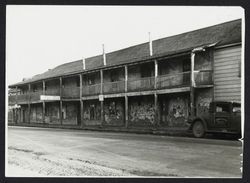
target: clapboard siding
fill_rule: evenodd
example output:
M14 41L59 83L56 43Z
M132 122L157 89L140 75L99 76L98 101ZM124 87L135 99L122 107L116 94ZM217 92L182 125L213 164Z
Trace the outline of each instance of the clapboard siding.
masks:
M231 47L219 49L215 49L214 54L214 96L215 100L226 101L240 101L241 99L241 79L239 76L240 71L239 73L240 66L239 62L241 61L241 46L234 46L236 47Z

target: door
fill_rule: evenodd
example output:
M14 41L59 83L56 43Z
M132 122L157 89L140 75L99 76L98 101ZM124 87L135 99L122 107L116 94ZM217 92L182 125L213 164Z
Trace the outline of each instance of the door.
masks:
M221 130L226 132L226 128L229 128L231 125L231 107L230 103L216 103L215 105L214 122L214 128L217 129Z

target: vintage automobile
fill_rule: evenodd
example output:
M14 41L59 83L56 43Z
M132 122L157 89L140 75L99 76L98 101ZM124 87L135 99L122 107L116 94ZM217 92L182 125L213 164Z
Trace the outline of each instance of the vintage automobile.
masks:
M208 113L206 113L200 116L197 116L189 117L187 121L188 129L192 132L195 137L199 138L203 137L206 133L224 133L233 134L237 136L237 137L241 137L241 104L236 102L231 102L215 101L210 103Z

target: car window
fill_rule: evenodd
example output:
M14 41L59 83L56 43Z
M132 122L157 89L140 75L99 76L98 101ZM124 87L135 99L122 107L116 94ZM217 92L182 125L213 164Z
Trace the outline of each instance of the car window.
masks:
M222 112L229 113L230 111L230 106L226 104L216 104L216 112Z
M234 113L239 112L241 112L241 108L240 104L234 104L233 107L233 109L232 109Z

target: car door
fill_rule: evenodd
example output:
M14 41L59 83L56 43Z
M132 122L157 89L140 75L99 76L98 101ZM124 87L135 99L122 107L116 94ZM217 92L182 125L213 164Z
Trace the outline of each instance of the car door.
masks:
M223 103L216 103L215 105L214 122L214 129L223 130L221 131L226 131L226 129L230 127L231 119L231 107L230 103L225 103L221 102Z

